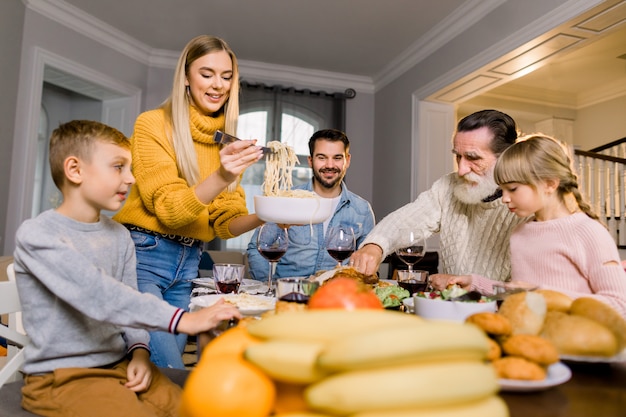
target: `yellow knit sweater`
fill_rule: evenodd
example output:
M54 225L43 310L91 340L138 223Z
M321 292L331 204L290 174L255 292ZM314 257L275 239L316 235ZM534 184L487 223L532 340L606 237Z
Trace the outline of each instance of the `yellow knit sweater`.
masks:
M244 192L240 185L235 192L224 191L207 205L199 201L192 187L179 175L174 148L167 137L165 115L161 108L142 113L137 119L131 139L133 172L136 181L123 207L113 218L122 224L130 224L157 232L189 237L209 241L217 236L224 239L233 237L227 227L233 218L247 214ZM190 124L195 149L197 154L201 178L205 178L220 167L219 146L213 140L213 132L224 127L224 116L209 117L199 114L194 107L190 106Z

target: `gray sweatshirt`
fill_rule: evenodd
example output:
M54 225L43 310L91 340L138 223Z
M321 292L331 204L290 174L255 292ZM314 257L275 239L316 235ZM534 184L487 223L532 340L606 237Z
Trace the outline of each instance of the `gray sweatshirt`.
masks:
M136 347L148 348L149 336L147 330L161 330L174 332L183 311L149 294L137 292L135 247L126 228L103 215L98 223L81 223L49 209L33 219L24 221L16 233L15 268L18 291L23 307L23 325L32 342L26 347L23 371L28 374L50 372L58 368L103 366L118 361Z

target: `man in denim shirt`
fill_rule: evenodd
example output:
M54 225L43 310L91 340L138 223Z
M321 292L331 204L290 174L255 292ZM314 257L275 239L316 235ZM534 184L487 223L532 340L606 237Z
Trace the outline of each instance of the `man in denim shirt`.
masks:
M309 276L320 270L329 270L335 268L338 263L328 253L325 248L325 235L328 227L342 225L354 228L357 248L373 227L375 222L374 215L369 202L348 190L343 180L350 164L349 141L345 133L334 129L316 131L309 141L310 154L308 161L313 173L312 181L295 188L313 191L321 198L333 199L334 213L326 222L312 225L294 226L289 227L289 248L277 265L275 277ZM266 280L269 268L268 261L260 255L256 247L258 228L253 235L247 249L250 276L258 280Z

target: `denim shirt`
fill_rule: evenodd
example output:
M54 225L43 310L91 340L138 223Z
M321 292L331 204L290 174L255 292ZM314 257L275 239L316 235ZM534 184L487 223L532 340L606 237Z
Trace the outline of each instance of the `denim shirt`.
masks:
M330 256L325 248L324 223L310 225L292 226L288 229L289 245L287 251L277 264L275 278L285 277L308 276L320 270L329 270L336 267L337 261ZM356 241L357 248L374 226L375 220L373 211L368 201L349 191L343 181L340 200L328 226L330 227L342 224L353 228ZM253 279L262 280L267 280L269 268L269 263L258 251L256 247L258 228L254 233L248 245L247 251L250 275ZM307 183L294 188L312 191L312 180Z

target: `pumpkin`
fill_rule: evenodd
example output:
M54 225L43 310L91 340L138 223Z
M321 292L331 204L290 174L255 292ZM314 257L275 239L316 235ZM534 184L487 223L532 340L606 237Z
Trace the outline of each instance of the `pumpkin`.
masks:
M344 309L348 310L363 309L383 309L383 305L372 289L367 285L355 279L346 277L335 276L319 288L311 297L308 303L309 309Z

